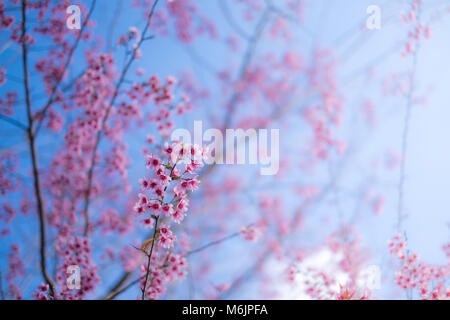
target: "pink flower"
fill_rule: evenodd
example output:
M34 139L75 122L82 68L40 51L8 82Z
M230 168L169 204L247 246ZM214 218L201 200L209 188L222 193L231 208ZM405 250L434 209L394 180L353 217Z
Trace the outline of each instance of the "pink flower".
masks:
M162 207L162 211L168 216L172 215L173 211L173 205L171 204L164 204Z
M160 159L151 154L148 154L147 157L147 169L153 168L152 169L160 168L159 167L161 163Z
M183 219L184 219L185 215L182 211L177 210L173 212L172 217L173 221L179 224Z
M252 242L256 242L260 237L262 234L260 228L253 226L249 226L251 227L243 227L241 230L241 234L245 240Z
M146 218L142 220L143 224L144 224L144 228L151 228L149 229L153 228L154 224L154 220L150 218Z

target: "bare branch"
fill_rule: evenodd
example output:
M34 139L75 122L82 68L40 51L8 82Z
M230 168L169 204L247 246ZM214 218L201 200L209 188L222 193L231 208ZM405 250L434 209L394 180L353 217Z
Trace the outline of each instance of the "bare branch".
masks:
M156 240L156 236L159 218L160 217L156 217L155 220L155 224L152 242L150 252L148 255L148 260L146 269L145 280L144 285L142 289L142 300L145 300L146 293L146 289L150 272L151 260L153 252L154 246Z
M398 207L397 211L398 217L397 227L398 233L403 232L402 227L404 216L404 210L403 206L404 198L405 173L406 169L405 167L408 142L409 125L411 116L411 111L413 103L414 84L416 71L417 67L417 59L418 51L420 46L419 41L415 42L415 47L413 53L412 71L410 77L410 83L409 88L406 99L406 109L404 118L401 147L402 153L400 165L400 175L398 187ZM419 12L417 20L420 21L420 11Z
M232 234L220 239L213 241L202 246L198 248L187 252L186 254L187 256L190 255L197 253L206 249L212 246L214 246L223 242L234 238L238 236L239 236L240 232L236 232Z
M27 131L27 126L22 123L19 121L4 115L0 114L0 119L13 125L25 131Z
M22 19L21 30L22 56L24 79L24 86L26 101L26 107L29 124L27 131L31 156L32 168L34 180L34 185L40 228L40 263L42 275L49 287L51 296L55 297L55 286L53 281L49 275L46 266L46 252L45 248L46 242L46 231L45 217L42 194L41 192L40 185L36 151L35 148L35 136L33 132L33 119L31 107L31 103L29 86L28 57L26 38L26 0L22 0Z

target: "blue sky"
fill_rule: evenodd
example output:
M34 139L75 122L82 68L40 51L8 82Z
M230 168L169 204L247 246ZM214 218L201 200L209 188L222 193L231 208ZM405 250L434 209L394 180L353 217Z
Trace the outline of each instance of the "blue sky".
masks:
M295 27L295 40L289 45L303 54L306 61L311 60L311 52L317 45L333 48L340 61L337 76L342 84L339 90L345 98L347 116L345 124L339 134L348 141L354 141L355 149L339 180L336 194L316 207L308 220L308 231L297 239L306 239L320 243L327 231L331 231L339 219L350 220L355 204L351 195L357 191L363 177L370 177L376 160L382 165L386 150L400 150L406 101L405 97L387 98L381 96L379 87L366 81L368 67L374 67L379 75L411 70L412 60L401 56L399 46L404 42L406 30L398 16L406 7L407 1L354 1L350 0L328 1L309 1L306 7L304 25ZM413 105L406 159L405 208L408 214L404 224L412 250L420 254L427 262L444 264L446 260L440 246L449 241L450 142L450 117L448 84L450 80L450 43L448 39L450 20L448 16L438 17L449 1L430 0L425 2L424 17L433 21L433 37L423 43L418 54L415 84L418 95L426 95L427 105ZM193 72L199 82L211 91L211 96L199 104L194 111L180 122L179 126L192 128L194 119L208 121L208 113L218 111L222 99L219 88L214 85L214 75L192 57L193 51L217 71L227 65L238 65L241 54L229 52L223 44L212 45L209 39L201 38L191 44L181 44L172 36L158 37L143 44L144 58L134 64L129 79L133 80L134 71L141 67L162 77L188 70ZM387 240L395 234L397 199L398 169L392 172L380 169L376 173L375 190L386 196L386 204L381 215L375 216L364 210L362 218L357 220L357 227L362 237L363 245L368 247L372 254L372 263L386 266ZM94 34L105 37L111 30L110 22L119 1L100 1L92 17L97 22ZM351 118L361 107L360 101L364 97L373 99L378 115L378 126L373 130L364 129L359 122L354 127ZM130 133L131 181L135 181L142 174L141 147L143 138L147 132L145 128ZM195 1L207 17L216 23L219 37L223 39L232 30L224 19L217 0ZM141 21L136 27L142 27L142 12L123 4L118 22L114 27L114 38L135 24L131 21ZM0 267L5 268L5 252L10 243L22 238L36 225L29 223L35 216L17 218L18 233L1 240ZM371 4L380 5L383 25L380 30L363 32L354 27L366 20L366 7ZM295 130L295 120L281 122L281 154L291 151L302 134ZM226 257L236 251L236 239L221 247L220 257L224 260L223 268L218 270L214 282L231 279L233 268L242 269L242 265L228 266ZM20 78L19 56L15 50L9 49L0 53L1 65L14 61L7 74ZM0 126L0 148L18 143L23 138L2 122ZM41 164L51 159L53 136L43 136L38 149L45 152L41 159ZM276 186L275 192L284 195L287 210L294 209L297 203ZM233 297L250 297L255 293L249 285ZM223 168L235 174L249 178L246 168ZM0 97L17 84L12 80L0 88ZM327 170L322 170L313 180L325 181L329 178ZM36 77L32 77L32 91L37 94L40 84ZM332 170L338 170L340 161L337 157L331 161ZM263 41L258 49L263 51L272 46L270 42ZM339 218L334 204L336 200L345 216ZM4 32L0 32L0 48L7 42ZM18 109L16 119L25 120L25 114ZM233 15L237 16L240 8L229 6ZM308 181L304 176L293 176L293 180ZM72 74L76 74L80 67L74 64ZM253 26L247 23L242 27L250 31ZM83 57L80 49L74 61ZM122 296L133 299L134 293ZM21 168L26 174L27 167L25 163ZM271 181L261 178L262 185ZM105 275L105 279L116 275ZM236 231L230 225L230 232Z

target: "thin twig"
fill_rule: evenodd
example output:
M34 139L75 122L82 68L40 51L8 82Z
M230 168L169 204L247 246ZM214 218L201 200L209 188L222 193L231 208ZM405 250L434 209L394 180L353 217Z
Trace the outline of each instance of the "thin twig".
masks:
M119 290L116 290L108 294L104 299L105 300L111 300L135 285L145 278L145 276L142 276L126 285L126 286Z
M240 232L236 232L232 234L220 239L213 241L202 246L198 248L187 252L186 255L187 256L197 253L206 249L210 247L221 243L227 240L233 239L234 238L240 235Z
M156 243L156 236L159 218L160 217L156 217L155 220L155 224L152 242L150 252L148 255L148 263L147 263L145 279L144 285L142 289L142 300L145 300L147 283L150 272L151 260L153 252L155 241Z
M397 230L399 234L403 231L402 227L404 216L404 192L406 169L406 157L408 144L409 124L410 126L411 111L413 103L413 97L415 76L417 65L417 57L418 51L420 47L418 40L415 44L413 55L412 70L410 77L410 81L409 90L407 94L406 101L406 109L404 118L403 127L401 147L402 153L400 165L400 177L398 187L398 205L397 216L398 214ZM418 15L418 21L420 21L420 11Z
M27 126L22 123L19 121L4 115L0 114L0 119L13 125L25 131L27 131Z

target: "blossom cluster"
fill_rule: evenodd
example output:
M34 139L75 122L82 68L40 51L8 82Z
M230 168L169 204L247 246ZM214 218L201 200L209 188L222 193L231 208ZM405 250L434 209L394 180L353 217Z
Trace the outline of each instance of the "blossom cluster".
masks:
M100 281L99 277L97 273L98 268L91 257L92 251L90 241L86 238L76 236L72 237L60 237L57 246L58 256L62 258L62 263L58 267L56 281L60 288L60 292L56 298L59 299L76 300L80 300L86 297L87 294L93 291L95 287ZM72 290L67 286L67 272L69 266L77 266L80 271L80 288Z
M410 9L407 13L403 13L401 16L402 22L410 27L408 34L408 39L405 46L405 51L401 53L404 55L413 54L417 50L417 46L419 42L422 38L430 39L432 35L432 30L430 25L426 25L420 21L421 7L422 6L421 1L413 1Z
M24 297L20 288L15 281L18 278L24 277L26 273L25 269L25 265L23 261L20 256L20 249L17 244L13 244L10 249L12 249L8 255L8 274L6 278L8 285L9 293L12 298L20 300Z
M146 168L151 172L139 180L141 191L138 195L138 200L135 204L134 209L139 216L144 216L141 220L144 228L152 228L154 236L142 244L141 249L147 256L150 264L141 266L143 277L141 288L150 299L156 299L164 293L166 284L184 276L186 264L185 258L180 255L173 254L171 249L175 246L176 237L171 227L171 223L179 224L185 218L189 205L188 195L199 188L199 182L196 173L202 166L207 153L206 149L195 145L178 142L170 144L166 143L162 151L164 159L150 152L146 153Z
M164 250L157 250L151 258L151 263L152 267L149 271L148 283L146 287L146 297L152 300L159 299L166 291L169 284L177 280L185 277L187 273L186 269L187 267L187 259L181 254L176 254L169 251L164 253ZM146 265L141 265L140 272L142 279L140 283L141 288L144 288L145 277L147 273Z
M395 275L395 283L410 294L417 292L421 299L446 299L450 298L450 287L445 287L445 281L450 274L450 268L448 264L446 266L432 265L428 264L420 259L418 255L409 251L407 247L407 243L401 235L395 235L389 242L389 250L390 254L397 258L400 265Z

